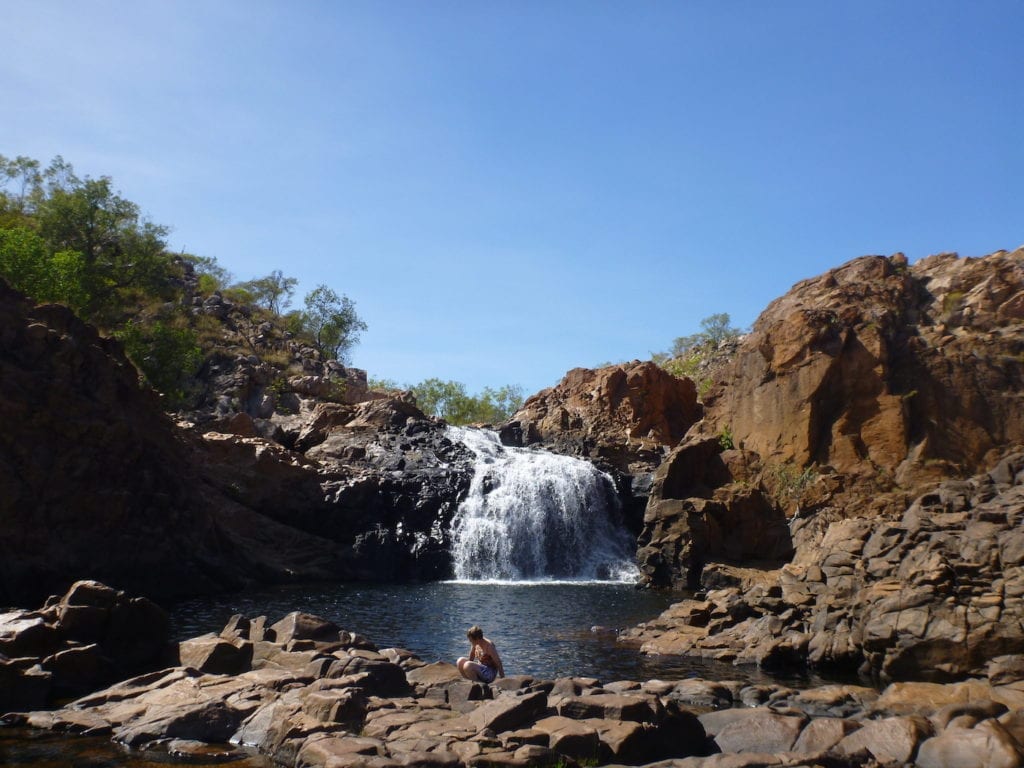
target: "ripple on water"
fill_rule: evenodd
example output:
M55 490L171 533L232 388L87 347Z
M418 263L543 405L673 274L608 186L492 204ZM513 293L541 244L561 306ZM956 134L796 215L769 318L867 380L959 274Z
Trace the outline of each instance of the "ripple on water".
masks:
M465 630L478 623L499 648L508 674L526 674L545 679L567 676L595 677L603 681L698 677L766 682L774 679L752 669L682 657L646 657L616 641L617 632L655 617L681 596L677 594L637 589L632 584L588 581L490 582L450 582L415 584L335 584L291 585L186 601L171 607L173 626L179 639L219 630L235 612L250 617L265 615L273 622L290 611L300 610L330 619L343 628L363 634L380 647L398 646L410 650L426 661L453 661L468 650ZM812 681L802 678L785 681L805 685Z

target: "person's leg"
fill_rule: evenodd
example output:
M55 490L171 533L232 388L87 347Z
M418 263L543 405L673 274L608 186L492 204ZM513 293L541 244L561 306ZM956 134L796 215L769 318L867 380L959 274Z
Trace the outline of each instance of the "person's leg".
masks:
M457 663L459 670L463 677L472 681L481 681L481 672L483 665L477 662L460 657Z

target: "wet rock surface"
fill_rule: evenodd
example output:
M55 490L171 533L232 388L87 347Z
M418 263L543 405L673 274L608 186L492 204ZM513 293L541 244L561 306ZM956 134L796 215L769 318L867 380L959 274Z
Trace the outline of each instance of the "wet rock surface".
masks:
M1024 680L1014 675L997 684L982 678L956 683L896 683L883 690L852 685L833 685L801 691L783 686L697 679L602 682L585 678L538 680L525 675L500 679L490 686L463 680L451 663L427 663L400 649L377 649L369 640L315 616L294 612L270 627L263 618L234 617L220 634L183 642L179 652L182 659L195 659L194 649L221 643L249 650L229 673L183 665L158 669L82 697L61 708L7 714L4 725L108 738L128 748L164 751L173 758L202 763L235 758L254 748L284 766L478 766L595 765L724 766L1024 766Z

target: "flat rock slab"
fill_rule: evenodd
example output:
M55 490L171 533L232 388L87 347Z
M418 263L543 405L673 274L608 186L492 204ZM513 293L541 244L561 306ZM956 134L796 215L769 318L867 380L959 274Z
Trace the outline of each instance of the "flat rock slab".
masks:
M927 719L917 716L900 716L865 722L863 727L847 736L834 747L839 754L850 755L865 750L882 764L900 764L909 763L923 741L932 735L932 726Z
M714 741L723 753L767 752L777 753L791 751L808 721L806 717L779 714L769 710L755 709L753 710L738 710L747 714L722 725L714 735Z
M522 695L505 694L482 704L466 716L467 720L479 730L489 729L497 733L518 729L526 725L544 711L547 706L547 695L542 692L535 692Z
M634 695L609 693L565 698L558 704L558 715L575 719L602 718L622 721L645 722L656 722L664 710L658 698L652 695Z

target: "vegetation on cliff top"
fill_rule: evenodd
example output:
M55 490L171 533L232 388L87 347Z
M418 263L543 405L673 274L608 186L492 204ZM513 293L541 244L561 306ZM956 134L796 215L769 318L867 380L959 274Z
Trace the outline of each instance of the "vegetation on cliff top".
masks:
M58 156L45 168L36 160L21 155L12 159L0 155L0 277L37 301L63 303L105 333L118 338L145 380L164 396L170 408L187 408L198 385L195 379L205 361L220 353L254 354L280 371L279 387L288 373L302 374L282 340L292 340L312 348L320 359L345 361L367 327L350 298L321 283L304 296L303 309L290 309L298 281L277 269L264 276L238 282L213 257L168 252L168 228L145 219L138 206L115 191L110 177L79 177L71 165ZM523 400L521 390L509 386L470 396L461 383L430 379L412 387L425 411L457 423L499 421L513 412ZM242 309L247 321L243 329L214 312L199 310L209 303Z
M369 382L372 389L388 391L402 390L412 392L418 405L424 413L442 418L452 425L481 424L495 424L505 421L518 411L524 401L524 394L520 386L508 385L495 389L487 386L479 394L469 394L462 382L429 378L415 384L400 385L392 380L376 380Z
M716 313L701 320L701 331L695 334L676 338L670 350L652 354L652 360L673 375L693 379L701 396L707 393L713 382L714 357L723 342L737 339L744 333L741 329L731 326L731 319L729 313Z

